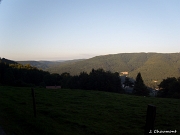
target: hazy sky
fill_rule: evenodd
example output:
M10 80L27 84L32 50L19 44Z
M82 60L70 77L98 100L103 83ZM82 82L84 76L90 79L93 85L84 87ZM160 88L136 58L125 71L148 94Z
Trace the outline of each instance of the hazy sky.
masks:
M70 59L89 58L98 55L121 53L142 52L156 52L167 53L180 52L180 0L50 0L2 0L0 6L0 57L3 57L14 60L59 60Z

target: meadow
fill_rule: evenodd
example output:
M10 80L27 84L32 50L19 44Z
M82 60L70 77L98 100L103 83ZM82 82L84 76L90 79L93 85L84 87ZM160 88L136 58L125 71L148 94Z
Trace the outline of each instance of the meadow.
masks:
M176 99L172 99L149 97L144 97L121 94L107 92L88 90L81 90L59 89L54 90L41 88L34 88L35 92L36 104L37 112L37 116L35 119L33 112L33 104L31 92L31 88L16 87L0 86L0 126L3 128L7 135L43 135L112 135L143 135L146 118L147 105L152 104L157 107L156 114L155 125L155 129L162 130L178 130L177 134L180 134L180 100Z

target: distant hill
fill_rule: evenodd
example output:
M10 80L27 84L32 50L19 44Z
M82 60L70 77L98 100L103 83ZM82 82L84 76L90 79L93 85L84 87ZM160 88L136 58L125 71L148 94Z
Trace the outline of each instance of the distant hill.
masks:
M40 69L45 70L51 66L52 65L59 64L60 62L46 61L16 61L19 63L23 65L29 64L34 67L36 67Z
M34 67L36 67L43 70L46 70L52 67L57 67L61 64L64 63L68 64L66 63L71 63L83 60L84 59L77 59L73 60L65 60L51 61L16 61L19 63L23 65L29 64Z
M17 64L17 62L15 62L15 61L3 58L1 59L0 57L0 62L2 62L8 64Z
M94 69L103 68L105 71L118 72L122 75L128 76L131 78L135 79L137 75L138 72L141 72L141 74L146 85L150 86L151 87L156 86L163 80L161 79L165 79L168 77L180 77L180 53L121 53L119 54L114 54L98 56L88 59L69 60L67 61L17 61L17 62L10 60L4 58L0 59L0 62L4 62L10 64L15 64L19 63L24 65L29 64L38 68L41 69L48 71L52 73L57 73L62 74L60 73L66 72L70 73L72 75L78 75L79 73L84 71L88 73L94 68Z
M151 86L156 85L162 81L162 79L164 79L168 77L180 77L180 53L122 53L118 54L106 55L101 56L97 56L92 58L79 61L67 62L62 62L62 63L50 66L47 70L52 73L58 73L60 74L64 72L69 72L71 75L75 75L81 73L79 72L86 71L88 74L93 68L95 69L102 68L106 71L119 72L119 73L124 72L128 72L128 76L131 77L135 79L136 76L138 72L141 72L141 74L146 85Z

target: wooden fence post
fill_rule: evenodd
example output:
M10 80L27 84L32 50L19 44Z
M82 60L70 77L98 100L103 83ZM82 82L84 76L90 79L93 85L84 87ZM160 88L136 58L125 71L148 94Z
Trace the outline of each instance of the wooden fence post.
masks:
M148 105L147 109L146 122L145 128L144 135L153 134L154 132L154 125L156 113L156 106L152 105Z
M31 88L33 101L33 107L34 113L34 117L36 117L36 109L35 96L34 90L35 89Z

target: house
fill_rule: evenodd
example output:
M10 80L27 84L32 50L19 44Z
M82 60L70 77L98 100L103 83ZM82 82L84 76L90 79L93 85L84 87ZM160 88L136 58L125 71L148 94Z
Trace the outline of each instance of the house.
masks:
M124 72L120 72L121 75L128 75L128 72L126 71Z
M155 97L156 97L159 89L148 88L149 92L150 92L149 95Z

